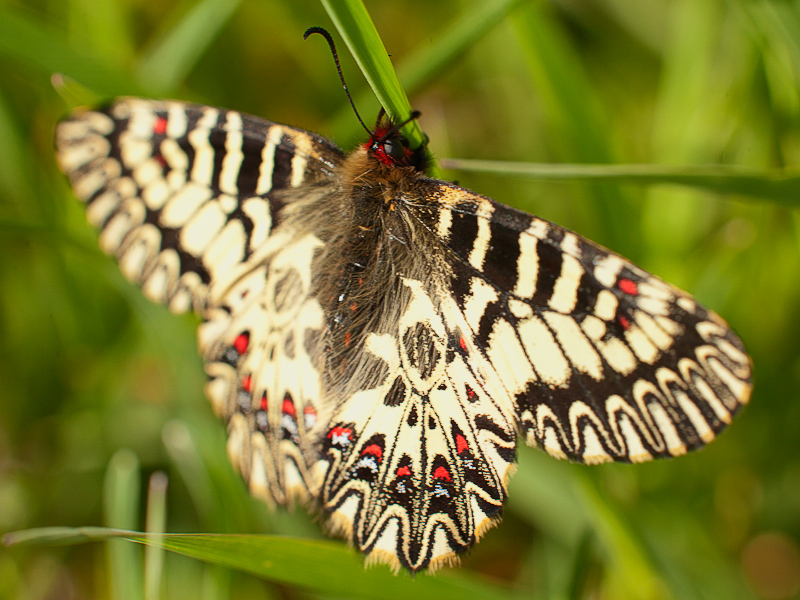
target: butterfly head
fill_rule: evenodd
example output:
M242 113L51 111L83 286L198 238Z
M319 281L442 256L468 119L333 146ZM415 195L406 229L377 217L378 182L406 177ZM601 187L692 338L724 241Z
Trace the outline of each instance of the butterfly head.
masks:
M418 171L425 172L427 164L427 148L425 143L416 149L412 149L407 138L400 133L400 128L409 121L418 118L420 113L415 110L409 119L399 125L395 125L392 121L386 118L381 113L377 124L370 134L369 140L365 145L367 152L382 164L388 167L411 167Z

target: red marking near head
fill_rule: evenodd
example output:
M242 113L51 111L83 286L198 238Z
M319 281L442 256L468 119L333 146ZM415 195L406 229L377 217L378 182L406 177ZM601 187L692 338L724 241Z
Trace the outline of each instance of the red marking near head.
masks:
M307 405L304 409L304 414L308 415L312 415L316 416L316 412L315 408L311 405Z
M250 336L249 332L245 332L238 335L233 344L234 348L240 355L245 353L248 349Z
M465 438L461 435L457 433L456 437L457 453L460 454L464 451L469 449L468 443Z
M411 475L411 472L408 466L404 466L397 469L396 476L399 477L410 475Z
M363 285L363 278L359 278L358 283L360 284L358 285Z
M153 132L157 135L163 135L166 133L167 125L167 119L163 117L159 117L156 121L153 127Z
M627 294L634 295L638 295L638 288L637 284L633 281L628 279L619 279L618 286L621 291Z
M434 478L450 482L452 480L450 475L447 469L443 466L440 466L434 471L433 476Z
M375 456L379 460L382 458L383 450L376 444L371 444L366 447L362 452L362 456L368 454Z
M260 402L260 410L265 411L268 409L268 404L266 392L263 392L262 395Z
M247 392L249 393L251 390L252 383L252 379L250 374L246 375L242 382L242 389Z
M459 344L462 350L466 350L466 339L462 336L459 341Z
M347 332L345 333L344 342L346 347L349 347L351 340L352 335L351 332Z
M351 311L355 312L357 308L357 304L354 302L353 302L350 307Z
M466 386L465 384L465 388L469 401L474 401L477 395L475 391L467 384Z
M627 330L630 328L630 324L629 320L625 317L623 316L619 316L619 321L623 328Z
M292 417L296 417L296 410L293 402L290 396L287 394L284 398L282 408L282 412L291 416Z

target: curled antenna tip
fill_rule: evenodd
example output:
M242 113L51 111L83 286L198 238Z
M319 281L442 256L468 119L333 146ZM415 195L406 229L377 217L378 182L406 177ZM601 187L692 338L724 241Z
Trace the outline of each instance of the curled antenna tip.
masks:
M312 26L307 29L303 35L303 39L305 40L314 33L317 33L324 36L328 41L332 43L332 39L328 31L321 27L317 26Z
M328 43L332 54L342 86L358 120L367 133L371 134L370 130L365 124L357 110L346 83L342 72L338 56L333 39L329 32L323 28L318 26L312 26L305 31L304 36L304 40L314 33L318 33L324 37Z

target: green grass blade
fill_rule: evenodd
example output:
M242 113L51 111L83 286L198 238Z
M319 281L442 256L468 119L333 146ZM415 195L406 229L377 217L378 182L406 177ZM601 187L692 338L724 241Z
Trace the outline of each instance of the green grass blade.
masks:
M663 184L681 185L716 193L755 197L766 199L789 206L800 206L800 176L782 171L721 165L697 166L683 166L640 164L618 164L614 165L574 164L510 163L512 162L463 159L440 159L442 168L500 174L547 180L568 180L607 181L620 184L631 183L644 185Z
M9 547L20 545L32 545L51 546L72 545L96 541L103 541L118 538L127 538L138 533L134 531L117 529L105 527L82 527L78 528L54 526L5 533L2 537L3 546Z
M14 60L47 73L62 73L103 95L146 95L143 89L125 75L92 56L82 53L70 46L60 32L54 31L5 6L0 6L0 56Z
M423 46L407 58L398 68L398 77L409 94L413 94L430 83L438 76L447 70L449 66L471 48L515 8L526 0L495 0L490 2L483 2L465 11L463 15L436 37L432 44Z
M138 518L139 484L140 468L138 459L134 453L129 450L118 450L111 459L106 476L104 491L104 499L105 519L108 526L115 529L135 529ZM108 545L109 577L111 597L117 600L143 600L141 552L120 540L109 540Z
M603 499L593 483L585 473L578 473L574 480L576 488L576 494L583 506L583 511L588 517L594 531L609 557L608 584L611 588L608 597L636 600L655 600L671 598L666 586L648 556L647 552L618 513Z
M164 534L166 527L166 498L168 479L165 473L160 471L152 474L149 480L146 520L146 533L151 534ZM148 545L145 551L144 592L145 600L158 600L161 596L161 588L164 559L164 551L162 547L153 545Z
M412 110L408 99L398 79L383 43L366 9L360 0L321 0L324 6L372 89L389 117L396 122L402 122L410 116ZM424 142L424 137L416 121L410 121L401 130L413 149L419 148Z
M397 75L408 95L415 94L445 72L449 66L471 48L509 13L525 0L496 0L489 2L485 2L467 11L428 44L422 45L398 65ZM340 111L334 119L334 130L342 135L351 128L352 113L349 106ZM369 99L365 93L358 95L355 99L357 107L365 105Z
M9 534L3 538L6 544L58 543L63 544L122 538L149 545L157 545L171 551L216 565L250 573L264 579L291 585L298 585L319 593L350 598L382 599L388 597L412 597L416 600L461 600L466 597L492 599L508 598L509 591L463 572L445 572L434 575L423 573L412 577L405 573L395 575L385 566L365 568L361 557L341 542L314 540L261 535L173 534L150 536L142 533L98 528L45 528Z
M163 94L174 90L185 78L211 43L215 39L239 5L242 0L203 0L191 8L182 18L176 20L178 24L152 44L141 59L137 70L139 80L158 93ZM183 9L185 5L181 4L179 8Z

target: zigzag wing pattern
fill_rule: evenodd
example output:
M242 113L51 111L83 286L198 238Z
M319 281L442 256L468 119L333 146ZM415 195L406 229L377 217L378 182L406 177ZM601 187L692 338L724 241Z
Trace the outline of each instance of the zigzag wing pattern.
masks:
M381 384L348 397L332 417L323 449L330 464L323 490L323 501L332 530L350 539L373 562L383 562L415 571L427 567L432 569L457 562L457 556L472 546L481 535L499 521L507 481L513 471L516 452L515 418L509 402L497 402L502 396L491 368L461 334L465 325L454 300L443 290L433 291L419 280L404 279L402 295L411 296L393 334L368 333L363 351L371 355L386 375Z
M554 224L465 191L444 184L438 209L420 209L417 214L447 245L451 253L452 288L475 345L490 362L501 380L528 443L539 447L556 457L589 463L613 461L639 462L682 454L711 442L749 399L751 366L740 340L717 314L700 306L693 298L604 248Z
M56 138L59 164L70 179L76 194L87 204L88 220L101 229L100 240L103 249L117 258L126 277L141 285L146 295L179 313L193 308L206 320L197 333L209 380L206 389L215 411L229 423L229 454L255 493L273 504L314 497L321 476L310 473L318 455L312 430L322 409L320 405L320 374L307 354L306 333L322 326L319 303L310 299L309 262L320 241L282 228L284 207L293 200L292 189L330 180L343 155L333 144L314 134L232 111L171 101L161 102L126 97L99 111L78 111L57 126Z

